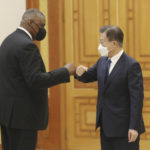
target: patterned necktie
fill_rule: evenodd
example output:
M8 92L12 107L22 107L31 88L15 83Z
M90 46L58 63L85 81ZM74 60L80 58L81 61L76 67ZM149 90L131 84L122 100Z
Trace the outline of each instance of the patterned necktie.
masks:
M109 70L111 62L110 58L109 60L108 58L107 63L105 76L105 82L106 84L107 79L109 75Z

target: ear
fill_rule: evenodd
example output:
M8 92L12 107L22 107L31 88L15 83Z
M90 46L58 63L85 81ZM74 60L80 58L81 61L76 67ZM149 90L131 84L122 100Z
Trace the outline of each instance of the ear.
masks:
M33 25L33 22L30 18L28 21L28 25L31 26Z
M118 42L116 41L112 41L113 46L117 46L118 44Z

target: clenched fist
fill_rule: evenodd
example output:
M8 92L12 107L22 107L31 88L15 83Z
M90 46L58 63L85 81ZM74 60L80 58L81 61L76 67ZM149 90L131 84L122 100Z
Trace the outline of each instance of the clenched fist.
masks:
M129 143L134 142L135 142L138 136L138 132L136 130L130 129L129 129L128 133L128 137Z
M68 69L66 70L68 70L70 75L74 75L76 71L76 68L74 64L72 63L68 63L70 64L66 64L64 67Z
M78 66L76 70L76 74L79 76L82 76L88 69L89 68L82 65L81 65L79 66Z

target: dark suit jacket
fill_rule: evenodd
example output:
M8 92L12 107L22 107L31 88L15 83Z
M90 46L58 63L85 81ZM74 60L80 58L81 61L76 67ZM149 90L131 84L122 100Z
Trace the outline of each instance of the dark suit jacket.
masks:
M13 128L28 129L45 129L48 123L48 88L57 84L71 81L70 80L69 73L66 68L62 68L46 73L44 64L40 54L38 48L24 31L17 29L14 33L10 34L2 43L0 49L0 124Z
M96 128L100 126L102 127L106 136L111 137L124 137L128 136L128 128L138 130L139 133L143 133L145 131L144 126L142 115L143 99L143 84L142 73L141 68L138 62L137 62L132 58L128 56L124 52L113 69L107 80L107 81L104 85L104 81L106 69L106 64L107 58L105 57L101 57L93 67L89 68L87 72L86 72L80 77L75 76L79 80L86 83L89 82L97 81L98 79L98 92L97 109L96 124Z

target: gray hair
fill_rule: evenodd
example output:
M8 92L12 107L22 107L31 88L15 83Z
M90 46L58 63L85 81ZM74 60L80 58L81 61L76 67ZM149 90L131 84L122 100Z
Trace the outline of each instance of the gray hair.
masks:
M35 16L43 16L44 18L44 14L40 11L38 9L30 8L32 9L28 9L27 12L26 10L22 17L22 21L25 21L31 19Z

